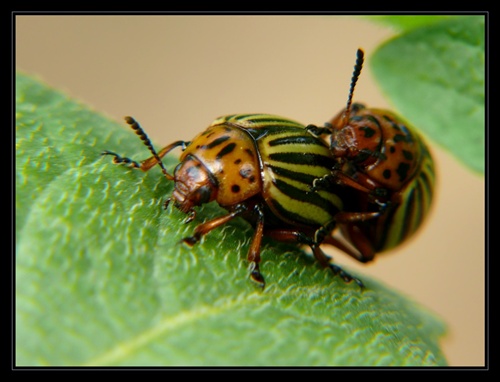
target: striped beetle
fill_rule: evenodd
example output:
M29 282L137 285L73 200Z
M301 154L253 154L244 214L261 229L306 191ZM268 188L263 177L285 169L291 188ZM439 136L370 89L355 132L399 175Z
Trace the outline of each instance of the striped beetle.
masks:
M239 114L220 117L190 142L177 141L156 152L145 132L133 118L126 116L126 121L152 153L151 157L139 163L110 151L104 151L102 155L112 155L115 163L146 171L158 164L166 178L175 182L173 196L165 201L165 209L172 199L175 206L188 215L187 222L195 218L194 207L214 201L227 210L227 214L196 226L193 236L184 239L185 244L194 245L205 234L239 216L253 224L254 232L247 258L250 263L250 278L262 287L266 284L259 269L261 240L264 234L279 241L309 245L315 257L322 266L328 267L347 282L354 281L362 287L363 283L334 264L320 248L323 243L333 245L361 262L371 261L377 252L390 248L402 242L417 229L430 206L434 182L433 161L423 140L411 129L402 124L399 118L388 112L375 109L368 109L360 104L352 104L353 91L362 68L363 52L358 49L358 57L352 78L347 107L322 128L312 125L305 126L289 119L266 114ZM160 159L179 146L183 151L173 175L169 174ZM320 137L331 134L330 145Z
M358 49L346 107L321 128L311 125L306 128L315 136L330 135L330 149L336 161L331 173L314 181L313 189L329 189L335 186L342 185L351 189L350 197L343 200L348 203L345 208L364 212L366 217L371 212L373 217L366 220L358 219L340 226L342 237L355 247L347 253L363 263L372 260L376 253L393 248L402 243L415 233L429 213L435 185L435 172L433 159L425 142L415 129L404 123L400 117L386 110L368 108L361 104L352 102L353 92L361 71L364 59L363 51Z
M259 270L261 240L264 235L280 241L309 245L315 257L323 267L328 267L347 282L354 281L363 288L363 283L331 262L331 258L319 248L322 243L333 245L347 252L349 247L330 234L337 225L352 221L352 214L345 212L342 193L344 188L335 186L316 191L312 190L314 180L329 175L335 161L326 141L310 134L302 124L285 118L266 114L240 114L220 117L190 142L177 141L156 152L144 131L132 117L126 117L126 121L141 139L153 155L139 163L110 151L104 151L101 155L112 155L114 163L146 171L158 164L166 178L175 182L173 194L165 203L165 208L173 201L173 205L188 215L187 221L193 220L195 213L194 207L214 201L227 210L228 214L200 224L195 228L193 236L184 239L185 244L194 245L205 234L239 216L253 224L254 232L247 258L250 264L250 278L263 288L266 282ZM160 159L178 146L183 150L173 175L169 174ZM356 214L356 219L364 219L364 214Z

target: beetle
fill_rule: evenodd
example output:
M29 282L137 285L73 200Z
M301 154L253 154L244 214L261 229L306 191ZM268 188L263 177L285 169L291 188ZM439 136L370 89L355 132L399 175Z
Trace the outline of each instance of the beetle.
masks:
M311 134L304 125L290 119L267 114L234 114L217 118L208 128L190 141L175 141L157 152L141 126L131 117L125 117L125 121L133 129L150 151L153 156L139 162L106 150L101 155L112 155L114 163L145 171L159 164L166 179L174 182L173 195L164 202L165 208L173 202L174 206L188 215L186 222L192 221L196 214L194 207L215 201L229 213L196 226L193 235L182 240L192 246L204 235L240 215L254 226L254 231L247 257L250 267L250 278L264 289L265 281L259 269L261 241L264 235L279 241L308 245L317 261L347 282L355 281L360 287L364 286L361 280L352 276L333 263L320 247L324 242L346 251L350 250L343 242L331 234L337 225L352 221L351 213L345 211L343 202L345 187L335 185L321 190L312 190L314 180L325 177L330 174L335 161L327 142ZM183 150L173 174L168 173L161 159L174 149L179 147ZM359 219L365 219L365 214L357 214Z
M431 207L435 185L435 165L428 146L421 135L398 116L390 111L367 107L363 104L352 102L353 93L364 62L364 51L358 49L346 107L322 127L311 125L307 126L308 131L317 137L330 134L330 149L335 160L331 173L314 181L313 189L328 189L336 185L342 185L351 189L350 198L344 200L352 203L344 208L353 208L366 214L373 213L371 219L353 221L339 226L343 237L355 247L347 253L362 262L372 261L376 253L394 248L409 239L418 229L429 213Z

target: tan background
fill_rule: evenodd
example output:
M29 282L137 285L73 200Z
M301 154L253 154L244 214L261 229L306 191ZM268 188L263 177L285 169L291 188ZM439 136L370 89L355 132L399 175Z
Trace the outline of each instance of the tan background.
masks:
M377 46L391 36L392 32L386 28L352 16L18 16L16 20L16 66L26 72L36 75L119 122L125 114L135 116L158 145L180 139L189 140L220 114L263 112L281 115L307 123L321 124L344 106L357 47L364 48L368 59ZM445 152L432 145L439 172L439 184L434 211L424 229L409 244L381 256L371 265L360 265L341 254L336 255L336 260L357 272L368 274L401 291L438 314L448 323L450 332L442 343L450 365L483 366L485 361L485 310L484 179L467 171ZM379 107L391 107L378 90L367 65L357 86L355 99Z

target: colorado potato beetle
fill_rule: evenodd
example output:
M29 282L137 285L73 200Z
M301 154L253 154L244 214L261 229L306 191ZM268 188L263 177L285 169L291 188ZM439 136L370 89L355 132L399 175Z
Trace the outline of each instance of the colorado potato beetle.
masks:
M176 141L157 152L144 131L132 117L126 117L126 121L142 140L153 156L140 162L104 150L103 155L112 155L115 163L146 171L159 164L166 179L174 181L174 189L171 197L164 202L166 208L170 203L188 215L187 221L191 221L195 215L194 207L214 201L227 210L227 214L201 224L195 228L193 236L184 239L185 244L194 245L205 234L239 216L253 224L254 232L247 257L250 264L250 277L263 288L266 283L259 269L261 241L264 235L280 241L308 245L321 265L329 268L348 282L353 280L362 287L362 282L331 262L331 258L320 249L321 243L328 243L348 252L348 247L330 234L337 224L344 224L345 211L342 194L344 187L334 185L325 189L312 191L314 179L326 177L335 165L335 160L326 141L310 134L304 125L289 119L266 114L238 114L220 117L190 142ZM173 174L168 173L161 158L178 146L183 150Z
M340 226L343 238L355 247L348 253L359 261L366 262L372 260L376 253L393 248L406 240L416 232L428 214L431 206L435 182L435 171L433 159L425 142L415 129L404 123L400 117L389 111L365 107L362 103L352 103L353 92L362 68L364 57L364 52L360 48L357 52L357 57L346 107L321 128L311 125L306 128L316 136L330 135L330 149L335 159L335 163L331 173L315 181L313 189L328 189L335 185L342 185L352 190L349 197L344 199L345 208L365 212L373 212L372 218L365 220L356 219Z
M430 208L434 185L434 168L432 158L422 138L392 113L352 103L354 88L362 69L363 51L358 49L358 56L352 77L347 106L324 127L306 126L289 119L269 114L234 114L220 117L190 142L176 141L157 152L145 132L133 118L125 117L126 121L148 148L152 156L139 162L106 150L102 155L112 155L115 163L146 171L159 164L166 179L174 181L174 191L164 204L165 208L173 201L173 205L188 215L187 222L195 218L195 207L214 201L227 210L227 214L201 224L195 228L193 236L184 239L185 244L194 245L204 235L239 216L251 223L254 231L247 258L250 264L250 278L264 288L265 282L259 268L262 237L267 236L280 241L310 246L315 257L322 266L328 267L347 282L354 281L363 288L363 283L340 268L319 248L323 244L332 245L362 262L372 261L376 253L396 246L416 231ZM179 146L183 151L172 176L165 168L161 158ZM322 135L331 135L329 144Z

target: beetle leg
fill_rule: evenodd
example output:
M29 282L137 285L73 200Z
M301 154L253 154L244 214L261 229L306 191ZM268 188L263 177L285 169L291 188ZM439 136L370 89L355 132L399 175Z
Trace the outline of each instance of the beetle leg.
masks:
M335 215L335 220L347 241L356 249L354 250L348 247L343 248L339 245L339 241L331 236L326 237L324 242L334 246L342 250L350 256L363 263L373 260L375 254L375 250L371 242L360 229L357 224L361 222L368 221L379 217L382 212L346 212L342 211Z
M328 190L335 185L339 185L353 188L365 193L370 193L373 189L368 185L360 182L352 178L341 171L337 170L331 170L333 171L329 174L322 177L314 179L311 191L322 190Z
M315 125L311 124L310 124L305 127L306 131L315 137L319 137L322 135L332 134L332 125L329 123L325 123L325 127L319 127Z
M345 225L338 225L343 234L343 238L353 247L348 246L333 236L327 236L323 242L325 244L332 245L363 264L373 260L376 253L371 242L366 237L355 224L347 224Z
M374 212L352 212L340 211L335 216L335 221L340 224L344 224L357 223L369 220L376 218L380 216L380 211Z
M248 254L247 259L250 263L250 275L251 279L259 285L263 290L265 286L265 281L259 269L260 257L260 252L262 239L264 232L264 215L261 205L256 205L254 209L257 214L257 221L253 237Z
M256 205L254 209L257 214L257 222L253 237L248 254L247 259L250 263L250 277L255 282L263 289L265 285L265 281L259 269L261 244L264 231L264 213L262 210L262 206ZM191 246L198 242L201 238L204 235L235 218L248 210L244 204L239 204L233 211L226 215L222 216L201 224L195 228L193 236L187 237L182 240L185 243Z
M234 210L228 214L200 224L195 228L193 236L187 237L182 240L185 243L189 245L193 245L199 241L203 235L207 234L214 229L220 226L225 224L236 217L240 215L248 209L242 204L237 206Z
M314 256L323 267L327 267L331 269L334 274L339 276L347 283L353 281L357 284L362 288L364 288L363 282L359 279L350 275L350 274L346 272L340 267L331 262L332 258L324 253L321 249L319 244L314 243L311 247Z
M169 198L165 200L163 204L163 208L166 210L167 210L169 205L172 198Z
M320 248L321 243L316 242L315 240L303 232L291 229L275 229L271 230L265 231L265 235L282 242L291 242L308 245L311 249L314 256L321 266L330 268L335 275L339 275L345 282L355 281L362 289L364 286L362 281L352 276L331 262L332 258L326 255ZM346 252L350 249L340 242L330 236L325 236L325 243L331 244ZM322 237L324 232L329 230L325 228L321 228L314 233L317 238Z

